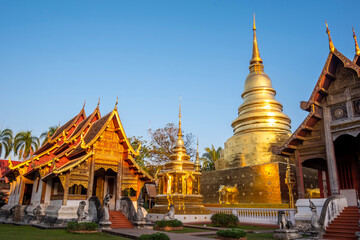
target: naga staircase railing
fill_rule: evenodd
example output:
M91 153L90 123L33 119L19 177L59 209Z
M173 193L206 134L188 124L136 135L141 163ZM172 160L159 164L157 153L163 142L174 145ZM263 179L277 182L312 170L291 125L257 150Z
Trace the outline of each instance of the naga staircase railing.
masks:
M346 197L341 195L334 195L327 198L322 208L321 214L319 220L319 224L322 229L325 230L334 219L341 213L344 208L348 206Z

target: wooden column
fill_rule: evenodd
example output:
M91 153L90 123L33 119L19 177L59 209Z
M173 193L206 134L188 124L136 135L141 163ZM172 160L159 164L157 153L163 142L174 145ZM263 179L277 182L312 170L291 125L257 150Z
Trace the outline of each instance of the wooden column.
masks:
M20 190L19 197L19 205L22 205L23 201L25 186L25 182L22 176L21 175L20 187L19 185Z
M92 156L89 162L89 177L88 184L87 195L87 199L89 199L93 194L94 175L95 164L95 160Z
M115 204L115 208L116 210L120 210L120 200L122 196L122 192L123 174L123 153L121 153L120 156L121 156L118 163L117 177L116 180L116 187Z
M43 204L44 204L45 200L46 189L47 187L47 182L44 182L41 178L40 176L39 180L43 182L41 182L42 186L41 199L40 203Z
M67 205L68 196L69 190L70 176L70 172L67 172L66 175L65 180L64 193L62 205Z
M301 198L305 198L304 182L303 177L302 165L300 157L299 152L298 150L295 150L294 155L295 155L296 173L297 180L298 196L299 200Z
M329 177L331 195L338 195L340 194L339 189L339 185L338 174L337 170L335 154L334 145L332 137L330 125L331 119L331 115L330 108L324 105L323 110L324 134L325 136L326 149L327 165Z

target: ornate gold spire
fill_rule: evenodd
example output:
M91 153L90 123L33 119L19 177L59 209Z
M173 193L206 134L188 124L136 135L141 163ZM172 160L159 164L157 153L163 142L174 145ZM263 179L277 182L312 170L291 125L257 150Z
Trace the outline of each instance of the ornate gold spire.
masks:
M357 56L360 56L360 49L358 44L356 35L354 29L354 27L352 27L353 32L353 36L355 43L355 52Z
M258 47L256 32L255 15L254 13L253 24L253 49L252 58L250 62L250 66L249 68L251 73L263 72L263 62L260 56L259 50Z
M335 51L335 48L330 35L330 31L328 27L327 21L325 19L326 27L326 33L328 34L329 42L329 48L332 53Z
M184 147L184 142L182 138L183 134L182 135L181 122L181 116L182 118L181 111L181 97L180 95L179 111L179 128L177 136L178 136L176 147Z
M199 172L200 170L200 168L201 164L200 166L199 151L199 142L197 137L197 151L196 156L195 163L194 167L195 171Z

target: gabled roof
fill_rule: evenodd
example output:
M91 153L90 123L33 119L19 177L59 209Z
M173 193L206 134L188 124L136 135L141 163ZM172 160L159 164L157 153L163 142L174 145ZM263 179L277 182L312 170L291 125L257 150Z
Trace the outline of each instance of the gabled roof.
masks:
M328 56L324 67L309 99L307 102L301 102L300 107L302 109L309 112L308 116L304 120L301 124L285 143L281 147L274 146L272 150L274 154L283 155L289 155L293 153L297 147L297 145L301 144L306 139L305 136L313 131L313 127L318 121L322 119L322 110L320 109L320 105L327 95L332 82L335 78L336 72L337 67L341 64L346 68L350 69L354 71L359 78L360 76L360 66L355 63L355 58L353 62L347 58L342 54L335 48L333 52L331 50Z
M75 125L73 124L76 124L81 116L86 117L86 115L83 107L79 113L79 114L74 117L62 126L58 127L54 134L50 137L49 138L46 143L41 146L34 154L35 155L37 155L44 151L53 146L58 139L59 138L63 136L62 133L65 132L69 131L69 129Z

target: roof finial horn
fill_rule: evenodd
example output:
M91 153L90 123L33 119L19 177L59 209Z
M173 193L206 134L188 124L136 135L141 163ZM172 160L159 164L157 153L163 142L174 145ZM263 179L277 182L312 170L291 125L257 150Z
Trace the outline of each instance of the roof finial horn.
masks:
M117 98L115 106L115 109L117 109L118 101L118 96Z
M355 52L357 56L360 56L360 49L358 44L356 35L354 29L354 27L352 27L353 32L353 36L355 43Z
M84 103L82 108L83 110L86 104L86 100L84 100Z
M328 27L327 21L325 19L326 27L326 33L328 34L329 42L329 48L332 53L334 53L335 49L335 48L330 35L330 31Z
M97 107L99 107L100 103L100 98L99 96Z

